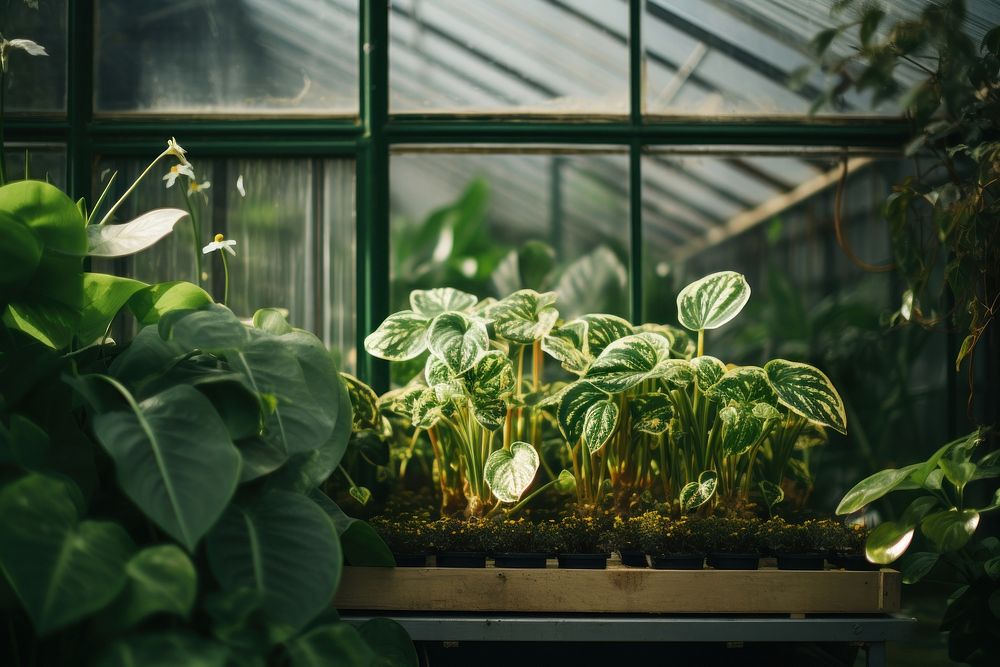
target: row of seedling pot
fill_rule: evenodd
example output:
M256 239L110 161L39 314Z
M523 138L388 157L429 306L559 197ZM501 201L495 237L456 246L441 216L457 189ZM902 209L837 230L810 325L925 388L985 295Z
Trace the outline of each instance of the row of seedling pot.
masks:
M652 511L635 517L576 517L534 522L526 519L478 520L439 519L431 522L426 517L408 516L399 518L379 517L371 522L395 555L397 566L484 567L490 558L496 567L543 568L554 558L563 569L605 569L613 553L617 553L623 566L665 569L758 569L762 558L775 558L779 570L820 570L830 567L852 570L875 569L863 556L864 528L827 519L790 522L778 517L766 520L717 516L672 518Z

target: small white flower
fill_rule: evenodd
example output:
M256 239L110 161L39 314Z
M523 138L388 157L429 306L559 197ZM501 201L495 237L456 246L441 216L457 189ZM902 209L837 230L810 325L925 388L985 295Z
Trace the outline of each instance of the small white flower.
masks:
M231 247L236 245L236 240L225 240L223 234L216 234L213 242L210 243L203 248L203 255L218 250L223 250L235 256L237 252Z
M240 195L245 198L246 194L243 175L242 174L238 176L236 183L236 187Z
M33 56L48 56L44 47L31 40L21 38L9 40L0 39L0 66L5 73L8 69L8 63L9 53L11 49L20 49Z
M188 189L189 194L193 194L202 193L206 198L208 194L203 192L211 187L211 181L206 181L199 183L193 179L189 182Z
M180 146L176 141L174 137L171 137L167 143L167 148L164 154L167 155L172 155L176 157L182 165L188 166L189 163L185 156L187 151Z
M190 164L181 164L179 163L172 166L166 175L163 176L163 180L166 181L166 188L172 187L179 176L183 175L190 179L195 179L195 175L193 169Z

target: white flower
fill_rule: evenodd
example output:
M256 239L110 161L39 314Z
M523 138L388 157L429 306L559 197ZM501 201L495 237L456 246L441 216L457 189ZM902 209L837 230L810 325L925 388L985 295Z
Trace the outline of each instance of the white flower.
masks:
M242 174L238 176L236 183L236 187L240 195L245 198L246 194L243 175Z
M185 156L187 151L180 146L172 136L167 143L167 148L163 155L172 155L176 157L182 165L188 166L189 163Z
M207 197L207 194L203 192L211 187L211 182L207 181L200 183L193 179L189 182L188 189L189 194L193 194L200 193Z
M0 38L0 66L5 73L8 69L9 50L14 49L20 49L33 56L46 56L48 55L44 47L31 40L19 38L18 39L6 40Z
M163 176L163 180L166 181L166 188L172 187L179 176L183 175L190 179L195 179L195 175L193 169L190 164L176 164L172 166L167 174Z
M213 242L210 243L203 248L203 255L218 250L224 250L235 256L237 252L231 247L237 244L235 240L225 240L223 234L216 234Z

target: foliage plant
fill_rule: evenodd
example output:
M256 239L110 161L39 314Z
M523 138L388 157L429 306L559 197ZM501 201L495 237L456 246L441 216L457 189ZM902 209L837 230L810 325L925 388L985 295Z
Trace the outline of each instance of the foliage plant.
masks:
M248 325L191 283L152 284L84 270L84 258L125 256L157 242L184 214L180 210L153 211L127 224L106 223L121 199L96 223L100 202L90 210L47 183L24 181L0 186L0 245L4 253L0 283L0 368L0 617L4 625L3 664L315 664L323 660L368 666L387 651L402 650L413 665L417 656L401 628L383 620L355 630L328 610L345 562L391 566L391 555L369 526L350 518L317 488L339 465L351 433L352 407L331 355L313 335L293 328L274 311L259 311ZM118 315L133 318L139 329L133 340L115 343L106 334ZM185 160L183 149L172 140L146 171L161 159Z

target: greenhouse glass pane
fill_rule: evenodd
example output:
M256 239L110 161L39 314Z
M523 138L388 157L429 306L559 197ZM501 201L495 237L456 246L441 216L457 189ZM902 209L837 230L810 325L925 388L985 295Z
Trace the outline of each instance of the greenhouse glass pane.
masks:
M835 82L815 70L801 85L789 85L798 70L814 62L810 41L821 31L853 20L853 9L838 14L830 12L835 0L668 0L646 0L642 26L646 74L646 112L651 115L711 116L744 115L807 115L814 101ZM823 107L821 114L850 115L899 115L898 100L890 99L873 108L870 93L860 95L852 90L844 94L833 108ZM977 45L987 27L1000 23L1000 5L993 0L970 0L965 26ZM926 3L921 0L895 0L879 3L887 11L882 27L916 16ZM858 49L856 28L838 36L827 50L832 57L850 56ZM925 76L916 66L904 62L893 73L903 91Z
M626 114L628 95L628 3L572 0L393 0L390 12L390 108L392 112L607 114Z
M501 297L521 288L559 291L558 309L565 318L588 312L607 312L628 317L627 276L629 261L627 156L613 152L582 154L411 153L394 155L391 162L391 294L393 310L406 308L409 291L449 285L484 297Z
M33 56L20 49L10 49L8 69L5 75L5 89L4 111L10 113L60 113L66 111L67 65L67 0L7 0L0 5L0 32L5 39L28 39L45 48L47 56Z
M8 181L23 180L26 176L32 179L46 181L65 191L66 187L67 161L65 146L59 144L9 143L6 147L6 170ZM27 169L24 167L27 154Z
M196 160L195 167L198 183L209 182L211 187L185 197L186 178L181 177L171 189L160 178L167 168L157 170L118 211L116 220L125 221L153 207L172 207L186 209L188 200L201 228L196 242L190 218L183 219L165 240L127 260L103 263L100 270L114 270L147 282L198 281L196 259L202 259L201 285L220 301L225 287L220 254L203 255L201 250L217 232L236 241L236 256L229 256L230 293L228 306L241 318L250 318L258 308L271 307L286 309L291 324L314 332L328 345L341 352L344 369L355 367L355 281L354 162L346 160L269 159ZM113 168L121 172L112 194L119 196L130 183L123 176L134 176L146 165L132 159L102 162L100 180L105 184ZM236 185L241 176L245 198Z
M241 114L245 115L278 114L355 115L358 108L358 0L295 0L287 3L267 0L234 0L226 2L178 2L97 0L96 111L103 112Z

